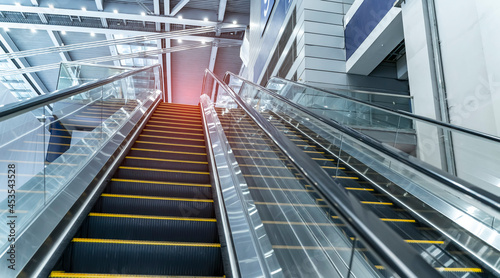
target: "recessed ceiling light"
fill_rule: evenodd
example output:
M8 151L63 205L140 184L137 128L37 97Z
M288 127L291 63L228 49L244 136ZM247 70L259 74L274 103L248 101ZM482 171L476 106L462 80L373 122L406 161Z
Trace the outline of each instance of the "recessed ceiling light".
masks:
M206 44L206 41L201 41L202 44Z
M235 19L232 23L235 25L238 23Z
M48 6L50 9L54 9L54 5L53 4L49 4Z
M118 14L118 10L114 9L116 10L113 10L113 13Z
M81 10L83 11L87 11L86 7L82 7Z
M96 35L94 34L96 33L92 32L91 31L90 36L94 37Z
M179 14L178 19L182 20L184 18L180 15Z
M66 31L64 30L62 30L61 33L62 35L66 35Z
M21 5L18 1L17 3L16 1L15 6L21 6Z
M3 27L3 30L6 32L10 31L9 30L9 28L5 27Z
M178 41L177 39L178 43L182 43L182 39L178 39Z
M206 16L203 20L206 22L208 22L208 18Z
M32 33L36 33L37 32L36 29L32 28L31 27L31 31Z
M141 12L141 15L144 16L146 15L145 12Z

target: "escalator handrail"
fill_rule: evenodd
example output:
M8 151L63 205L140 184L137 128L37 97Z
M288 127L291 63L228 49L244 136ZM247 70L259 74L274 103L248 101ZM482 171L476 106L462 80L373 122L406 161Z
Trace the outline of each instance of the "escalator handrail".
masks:
M362 238L362 242L375 252L382 261L401 277L435 277L439 276L436 270L429 265L420 255L417 251L408 244L386 224L381 221L373 212L363 207L357 198L347 192L341 184L334 180L317 164L305 153L303 152L273 125L255 110L251 108L226 84L217 77L210 70L206 69L205 75L209 74L254 121L297 167L314 188L321 194L324 201L337 212L338 216L347 224L354 233Z
M11 103L6 105L0 109L0 122L44 106L69 97L106 85L119 80L156 67L161 66L157 63L156 65L148 66L118 74L95 81L93 81L59 90L55 91L51 93L42 95L20 102Z
M446 186L465 194L498 211L500 210L500 197L477 186L461 179L433 166L426 163L401 151L388 146L356 130L343 125L335 121L314 113L305 107L295 103L263 87L228 71L226 74L239 79L248 84L255 87L264 92L311 116L332 127L350 136L404 164L440 182ZM227 80L225 76L224 80Z
M459 132L468 135L476 136L484 139L489 140L500 143L500 137L485 133L466 128L443 122L439 121L426 117L418 115L408 112L400 110L390 108L376 104L367 102L351 97L340 94L316 87L309 85L303 84L293 81L287 80L283 78L277 77L273 77L269 80L275 79L291 83L298 86L308 88L319 91L329 94L334 95L337 97L345 99L387 112L395 115L410 118L414 120L422 121L427 123L447 130ZM235 74L230 72L226 72L226 76L228 74L237 78L242 78ZM260 84L259 87L264 88Z

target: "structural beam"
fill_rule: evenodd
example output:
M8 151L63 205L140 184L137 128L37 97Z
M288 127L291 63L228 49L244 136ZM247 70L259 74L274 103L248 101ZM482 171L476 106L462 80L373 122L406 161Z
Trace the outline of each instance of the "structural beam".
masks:
M224 19L224 17L226 9L227 4L227 0L220 0L219 4L218 17L218 22L222 22Z
M54 46L55 46L59 47L64 45L62 40L58 33L54 31L47 31L48 34ZM59 55L60 56L62 61L67 62L71 61L71 59L68 53L60 50Z
M33 90L36 94L44 94L49 93L49 91L44 84L40 79L35 73L28 73L23 75L23 77ZM0 41L9 53L20 51L19 50L8 34L4 30L0 30ZM13 59L16 63L18 68L21 69L32 67L25 58L19 58L17 59Z
M104 11L97 11L69 9L53 8L29 6L0 5L0 11L6 11L24 13L38 13L70 16L91 17L100 18L102 17L110 19L129 20L164 23L199 26L216 26L218 22L200 20L184 19L180 19L176 17L137 14L108 12ZM236 26L231 24L227 24L236 27L247 27L243 25Z
M215 41L212 46L210 59L209 64L209 65L208 69L213 72L214 70L216 60L217 56L218 49L218 45Z
M102 11L104 10L103 1L104 0L95 0L97 10Z
M109 48L111 56L116 56L118 55L118 51L117 50L116 45L110 45ZM113 35L107 34L106 35L106 40L112 40L114 39ZM113 60L114 65L117 66L121 66L121 64L119 60Z
M181 0L172 10L170 13L170 16L175 16L187 3L191 0Z
M38 0L31 0L32 5L37 6L39 6Z
M165 60L165 68L164 72L165 76L165 82L166 84L165 89L167 92L167 102L172 103L172 77L171 73L172 71L171 53L167 53L163 55ZM171 11L170 10L170 0L164 0L164 15L169 15ZM171 40L169 39L165 39L164 42L164 47L167 48L171 48ZM165 31L170 31L170 24L165 24Z

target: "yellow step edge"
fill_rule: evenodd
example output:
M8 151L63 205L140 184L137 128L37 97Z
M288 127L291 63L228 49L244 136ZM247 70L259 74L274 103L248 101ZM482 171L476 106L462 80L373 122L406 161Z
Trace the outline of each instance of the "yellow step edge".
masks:
M179 119L184 120L201 121L201 117L199 118L186 116L180 115L179 114L176 116L163 114L155 112L151 118L158 118L165 119L170 121L174 121Z
M330 161L334 162L336 160L332 159L320 158L312 158L310 159L321 161Z
M159 172L178 173L193 174L197 174L210 175L210 173L208 172L195 171L177 170L162 169L150 168L137 167L123 166L119 166L119 169L132 170L146 171Z
M152 118L157 118L159 117L156 117L152 116L150 120L149 119L148 123L160 123L165 124L166 122L164 118L159 118L161 119L164 121L159 121ZM198 121L179 120L176 120L176 122L185 122L189 123L200 122Z
M477 273L481 273L484 271L480 268L457 268L441 267L438 267L434 268L438 271L443 272L468 272ZM381 270L385 269L385 267L380 265L375 265L375 268Z
M149 196L135 195L115 194L104 193L100 195L103 197L121 198L142 199L155 200L176 201L181 201L194 202L213 203L213 200L209 199L194 199L184 198L164 197Z
M172 113L160 110L156 110L153 115L164 115L170 117L179 117L189 119L201 119L201 113L199 116L195 115L184 115L180 113Z
M208 162L200 161L191 161L183 160L165 159L152 158L146 157L142 157L126 156L127 160L128 159L147 160L168 162L183 163L202 164L208 165Z
M189 133L183 132L169 131L153 130L145 128L145 129L142 130L144 131L160 133L175 134L189 135L196 136L204 136L203 134Z
M166 139L177 140L195 141L202 142L206 141L203 139L190 138L174 137L162 136L152 135L140 134L139 138L140 137L158 138Z
M138 140L134 142L138 143L153 144L160 145L177 146L186 147L201 148L205 149L206 147L202 145L190 145L182 144L168 143L156 142L146 141Z
M211 185L209 184L200 184L192 183L172 182L154 181L142 180L128 179L112 178L111 181L121 182L140 183L158 184L163 185L175 185L186 186L205 187L211 187Z
M360 177L356 177L342 176L331 176L334 178L343 179L347 179L358 180L359 178Z
M259 175L255 175L245 174L242 176L247 177L262 178L279 179L299 180L303 180L303 178L292 177L278 176Z
M203 127L203 125L201 124L191 124L179 123L171 122L169 123L165 123L168 125L174 125L178 126L176 125L183 126L190 126Z
M320 166L321 168L328 169L335 169L344 170L345 168L346 167L342 167L328 166Z
M176 151L158 150L153 149L135 148L131 148L131 150L142 151L158 152L165 153L185 154L192 155L200 155L205 156L208 154L204 153L200 153L184 152Z
M361 191L374 191L374 189L369 188L365 188L349 187L345 187L346 190Z
M178 129L183 130L198 131L203 132L203 129L189 128L180 127L176 127L164 125L165 126L159 125L152 125L148 124L147 123L146 128L151 127L155 127L169 129Z
M269 205L276 206L288 206L305 207L329 207L325 205L309 204L305 204L287 203L282 203L264 202L254 202L254 204L259 205L266 205L271 206Z
M390 202L381 202L365 201L361 201L362 204L366 204L381 205L386 205L391 206L394 204Z
M215 248L220 247L220 243L208 243L186 242L179 242L157 241L131 240L104 239L86 238L73 238L72 242L87 243L92 243L115 244L125 244L146 245L169 246L197 247L213 247Z
M122 218L147 219L162 220L188 221L207 222L216 222L216 218L201 218L179 217L174 217L160 216L140 215L122 214L100 213L89 213L88 217L89 216L94 217L101 217Z
M437 244L439 245L444 244L444 241L436 240L406 240L404 241L408 243L423 244Z

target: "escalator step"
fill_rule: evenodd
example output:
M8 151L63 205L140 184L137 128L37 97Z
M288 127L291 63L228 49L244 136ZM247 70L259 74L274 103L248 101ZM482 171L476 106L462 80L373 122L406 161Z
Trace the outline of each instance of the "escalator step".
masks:
M171 182L159 182L125 179L121 179L113 178L106 188L105 193L118 194L140 195L147 196L170 197L205 199L212 199L212 190L210 184L177 183Z
M219 242L216 219L210 218L197 218L167 217L136 215L114 214L90 213L84 222L79 237L108 239L139 240L172 241L185 241L194 242L215 243Z
M123 161L121 165L124 166L138 167L151 168L155 168L175 170L184 170L205 172L209 172L208 162L200 161L193 161L170 159L158 159L146 157L139 157L127 156Z
M206 162L207 158L206 154L192 153L188 152L166 151L162 151L151 149L136 148L132 148L128 155L128 156L141 157L146 157L162 159L186 160L189 161L202 161Z
M193 139L169 136L144 135L141 134L138 139L138 141L146 141L163 143L184 144L196 145L201 146L205 146L205 142L204 139Z
M133 214L147 215L168 216L191 217L214 218L215 216L213 204L213 200L199 199L170 198L166 197L139 196L134 195L102 194L93 209L94 212Z
M185 144L180 144L160 142L156 142L137 140L133 146L133 148L152 149L164 150L177 151L185 152L200 153L206 153L205 147L204 146Z
M164 181L177 182L198 183L202 183L206 184L210 183L210 172L202 172L182 170L170 170L166 169L146 168L132 167L124 166L120 166L118 170L115 173L114 177L124 179L138 179L143 180Z
M83 273L69 273L62 271L53 271L48 278L224 278L224 276L181 276L175 275L177 276L173 276L167 275L169 276L160 275L162 276L154 275L139 275L117 274L105 274Z
M153 241L121 240L97 239L74 238L71 244L71 249L69 259L71 263L71 272L96 273L120 273L135 274L158 275L166 274L173 275L210 275L214 276L223 275L221 257L220 244L214 243L171 242Z

